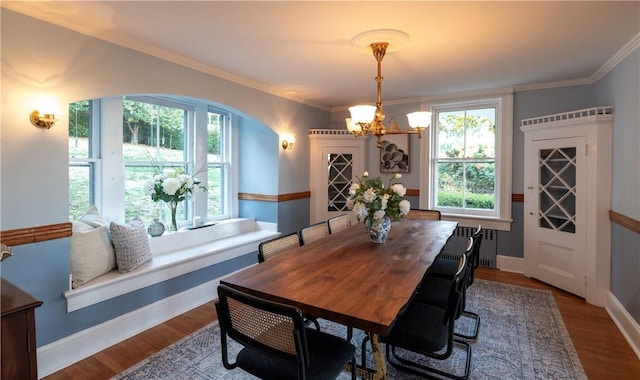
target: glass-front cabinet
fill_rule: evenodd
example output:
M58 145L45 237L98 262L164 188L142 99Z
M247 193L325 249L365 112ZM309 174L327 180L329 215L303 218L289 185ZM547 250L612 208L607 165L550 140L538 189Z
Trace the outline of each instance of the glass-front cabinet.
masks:
M576 204L577 188L576 184L577 174L577 164L576 147L555 147L547 149L539 149L538 154L539 186L538 195L539 199L538 222L539 227L571 233L576 233Z
M347 206L347 202L349 195L349 189L356 174L364 171L365 144L366 138L355 139L347 130L315 129L310 131L310 178L311 198L310 223L319 222L341 214L351 213Z
M525 133L524 166L524 272L526 276L535 278L585 298L589 303L606 307L610 284L611 230L608 216L611 196L611 151L612 107L598 107L522 120L521 130Z
M349 195L349 189L352 183L353 173L354 155L351 153L327 153L327 160L328 171L327 184L327 200L328 212L342 211L346 212L349 211L347 207L347 202Z

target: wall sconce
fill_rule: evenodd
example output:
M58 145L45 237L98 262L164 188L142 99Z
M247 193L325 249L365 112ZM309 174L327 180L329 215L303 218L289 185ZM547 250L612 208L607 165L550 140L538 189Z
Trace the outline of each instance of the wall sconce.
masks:
M288 136L284 136L281 143L283 150L292 150L293 147L295 143L295 136L291 135L286 135Z
M30 113L30 120L33 125L39 128L49 129L55 124L56 120L53 114L49 114L45 113L42 117L37 109Z
M6 244L2 243L1 246L1 252L0 261L2 261L12 256L12 251L11 247L7 246Z

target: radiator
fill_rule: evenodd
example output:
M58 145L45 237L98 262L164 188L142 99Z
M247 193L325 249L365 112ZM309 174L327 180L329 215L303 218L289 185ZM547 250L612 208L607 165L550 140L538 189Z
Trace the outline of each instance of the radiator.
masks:
M444 258L453 259L457 260L465 250L468 242L468 238L473 236L473 234L476 230L476 228L470 227L457 227L453 234L441 252L440 256ZM480 266L488 268L496 268L497 242L497 231L495 230L483 229L483 238L480 249Z

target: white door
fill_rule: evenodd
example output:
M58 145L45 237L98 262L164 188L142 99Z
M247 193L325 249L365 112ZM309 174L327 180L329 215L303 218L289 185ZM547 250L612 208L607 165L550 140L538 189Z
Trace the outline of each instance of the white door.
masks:
M585 229L586 185L586 137L572 137L559 139L531 141L525 149L525 220L524 243L525 275L535 278L582 297L586 296L586 233Z

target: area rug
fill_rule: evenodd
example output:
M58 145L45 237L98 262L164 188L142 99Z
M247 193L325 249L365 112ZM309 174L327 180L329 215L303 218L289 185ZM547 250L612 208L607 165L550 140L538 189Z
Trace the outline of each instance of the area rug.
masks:
M471 379L587 379L586 375L571 341L551 292L547 290L538 290L477 279L468 290L467 309L482 316L478 340L472 342L472 360ZM224 379L254 379L239 368L231 371L224 369L221 361L219 328L216 321L190 335L114 377L114 379L169 379L173 380ZM464 366L464 352L457 348L447 361L431 361L415 354L403 355L460 375ZM346 337L346 328L329 321L321 320L322 330ZM388 366L388 379L417 379L417 377ZM472 326L463 316L456 324L456 331L464 332ZM356 329L352 342L359 347L364 333ZM232 359L240 346L232 342L230 353ZM373 367L372 355L368 353L367 358L368 366ZM338 379L350 379L346 373ZM356 358L360 361L360 346Z

